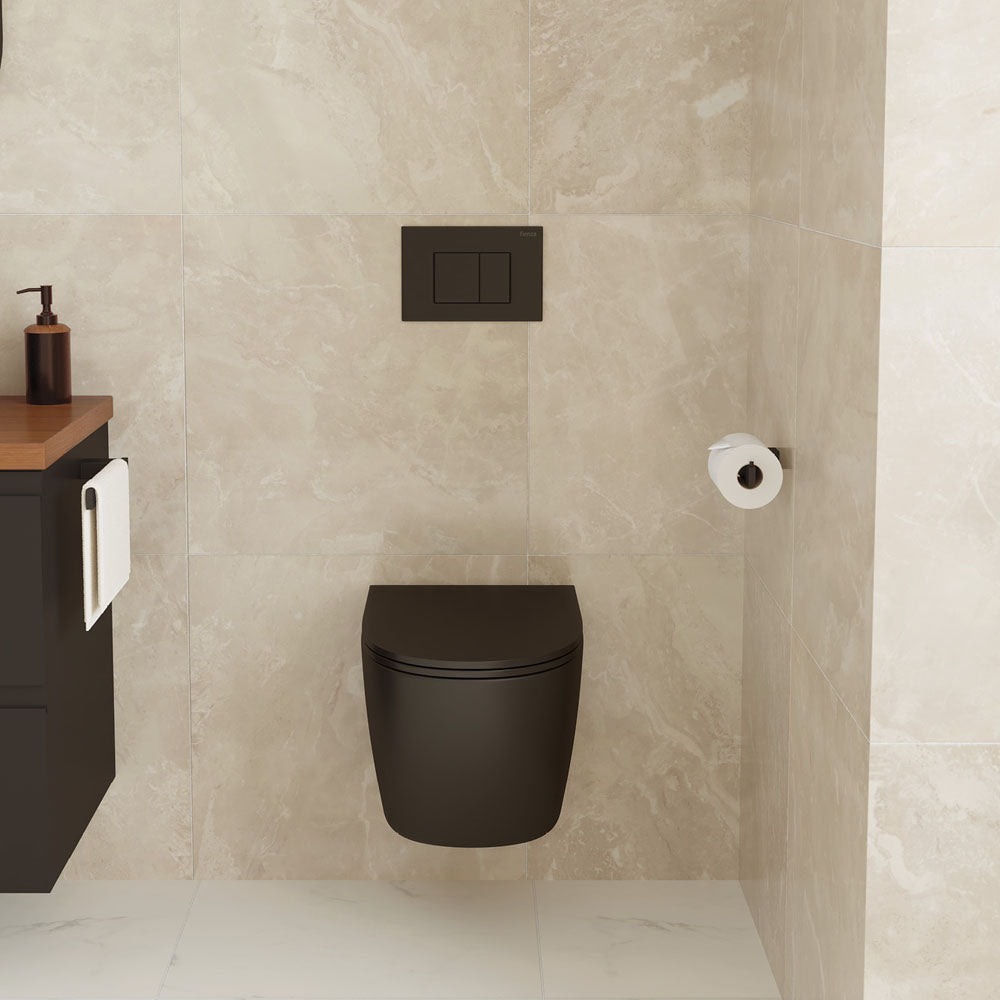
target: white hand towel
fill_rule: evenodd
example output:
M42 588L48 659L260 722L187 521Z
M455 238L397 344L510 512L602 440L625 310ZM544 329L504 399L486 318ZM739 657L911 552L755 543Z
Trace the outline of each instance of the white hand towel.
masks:
M113 459L100 473L84 484L81 493L82 536L83 544L83 584L85 628L88 632L128 581L130 572L129 466L123 459ZM87 510L86 499L88 489L93 489L96 497L96 509Z

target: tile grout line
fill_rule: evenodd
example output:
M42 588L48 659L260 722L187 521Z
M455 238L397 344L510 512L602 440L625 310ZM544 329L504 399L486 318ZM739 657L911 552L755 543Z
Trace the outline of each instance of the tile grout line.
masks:
M540 990L540 994L543 1000L546 996L541 940L540 923L537 895L537 881L532 878L531 883L532 898L536 937L536 947L538 959L538 963Z
M922 741L916 740L899 741L887 740L868 740L871 746L895 748L896 747L995 747L1000 746L1000 741L955 741L933 740Z
M192 683L191 602L190 499L189 486L188 423L188 404L186 332L185 218L184 209L184 167L182 85L183 80L182 61L182 11L178 4L177 29L178 139L179 190L181 202L180 225L181 242L180 253L181 315L181 333L183 380L184 483L185 499L185 561L187 658L188 678L189 826L190 870L191 878L195 877L194 813L193 709Z
M854 244L878 250L885 249L881 246L856 239L850 237L821 230L775 218L750 212L750 217L775 224ZM987 246L982 249L992 249ZM925 249L934 249L930 246Z
M259 218L439 218L471 216L504 218L519 217L525 213L514 210L506 211L461 211L457 212L437 211L349 212L332 210L320 212L168 212L152 210L125 212L0 212L0 218L217 218L236 219ZM579 211L558 212L548 211L531 211L530 216L566 218L632 218L757 219L882 251L905 250L949 251L1000 251L1000 243L964 244L874 244L752 212L643 212L606 210L585 212Z
M527 79L527 202L528 222L530 226L532 210L531 168L532 162L532 62L531 56L532 52L531 38L532 16L532 10L533 0L527 0L526 32L527 36L527 59L526 63Z
M181 939L188 923L201 887L201 880L195 880L194 885L194 890L177 933L165 968L157 988L153 996L155 1000L160 1000L161 995L178 950Z
M167 212L156 210L121 212L105 211L83 212L0 212L0 218L174 218L182 216L193 218L370 218L382 219L456 217L486 217L509 218L527 215L564 218L584 217L675 218L744 219L755 216L749 212L675 212L625 211L606 210L602 211L567 211L561 212L536 210L527 213L516 209L501 211L418 211L356 212L332 210L318 212L264 212L244 211L222 212L182 211ZM909 248L936 249L996 249L997 245L991 244L941 247L936 245L913 245ZM762 216L756 217L786 225L793 225L781 220L770 220Z
M189 553L192 559L286 558L317 559L353 559L366 558L386 560L420 558L466 559L471 558L496 558L521 559L522 552L371 552L340 552L320 553L298 552L257 552L209 552ZM672 552L616 552L596 551L530 552L531 558L559 559L564 558L638 558L661 559L686 558L723 558L742 559L746 557L742 551L704 550L694 551L683 550ZM159 555L168 556L173 553L133 553L144 555Z
M781 948L781 979L790 996L794 998L794 975L791 936L788 931L790 891L788 887L792 842L792 798L790 792L792 777L792 757L790 745L793 703L792 698L791 667L792 643L790 638L785 671L788 679L785 703L786 748L784 774L785 783L784 828L782 869L784 873L781 918L783 930ZM797 228L795 235L796 278L793 340L794 356L794 376L792 414L792 451L795 456L798 446L799 416L798 412L801 324L802 270L802 248L801 229ZM795 604L794 569L797 479L794 475L788 479L791 492L789 516L789 609L788 622L790 633ZM799 220L801 220L801 130L800 126L799 176ZM800 59L804 43L804 26L800 24ZM772 600L781 614L780 605L768 591Z

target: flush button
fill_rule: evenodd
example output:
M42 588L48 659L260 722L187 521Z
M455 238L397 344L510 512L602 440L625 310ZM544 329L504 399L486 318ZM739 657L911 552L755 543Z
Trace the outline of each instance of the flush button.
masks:
M480 278L480 294L479 301L483 303L510 303L510 266L511 254L503 252L485 252L479 254Z
M402 321L501 322L539 322L542 318L543 227L523 226L402 226L401 231L401 317Z
M480 271L479 254L467 252L434 252L434 303L476 303L480 301L479 293Z

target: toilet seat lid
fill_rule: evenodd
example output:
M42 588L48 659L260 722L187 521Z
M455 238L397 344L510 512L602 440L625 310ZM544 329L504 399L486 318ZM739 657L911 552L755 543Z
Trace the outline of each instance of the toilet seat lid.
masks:
M506 669L540 664L566 655L578 647L583 639L582 620L574 586L370 586L362 627L362 643L372 651L393 661L444 670Z

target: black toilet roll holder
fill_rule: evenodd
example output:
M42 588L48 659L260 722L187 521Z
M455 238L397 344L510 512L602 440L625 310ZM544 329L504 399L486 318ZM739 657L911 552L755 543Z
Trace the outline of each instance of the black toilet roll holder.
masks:
M746 489L751 490L755 489L760 486L763 481L763 471L752 460L738 470L737 477L738 484ZM779 448L769 446L769 450L780 460L781 457Z

